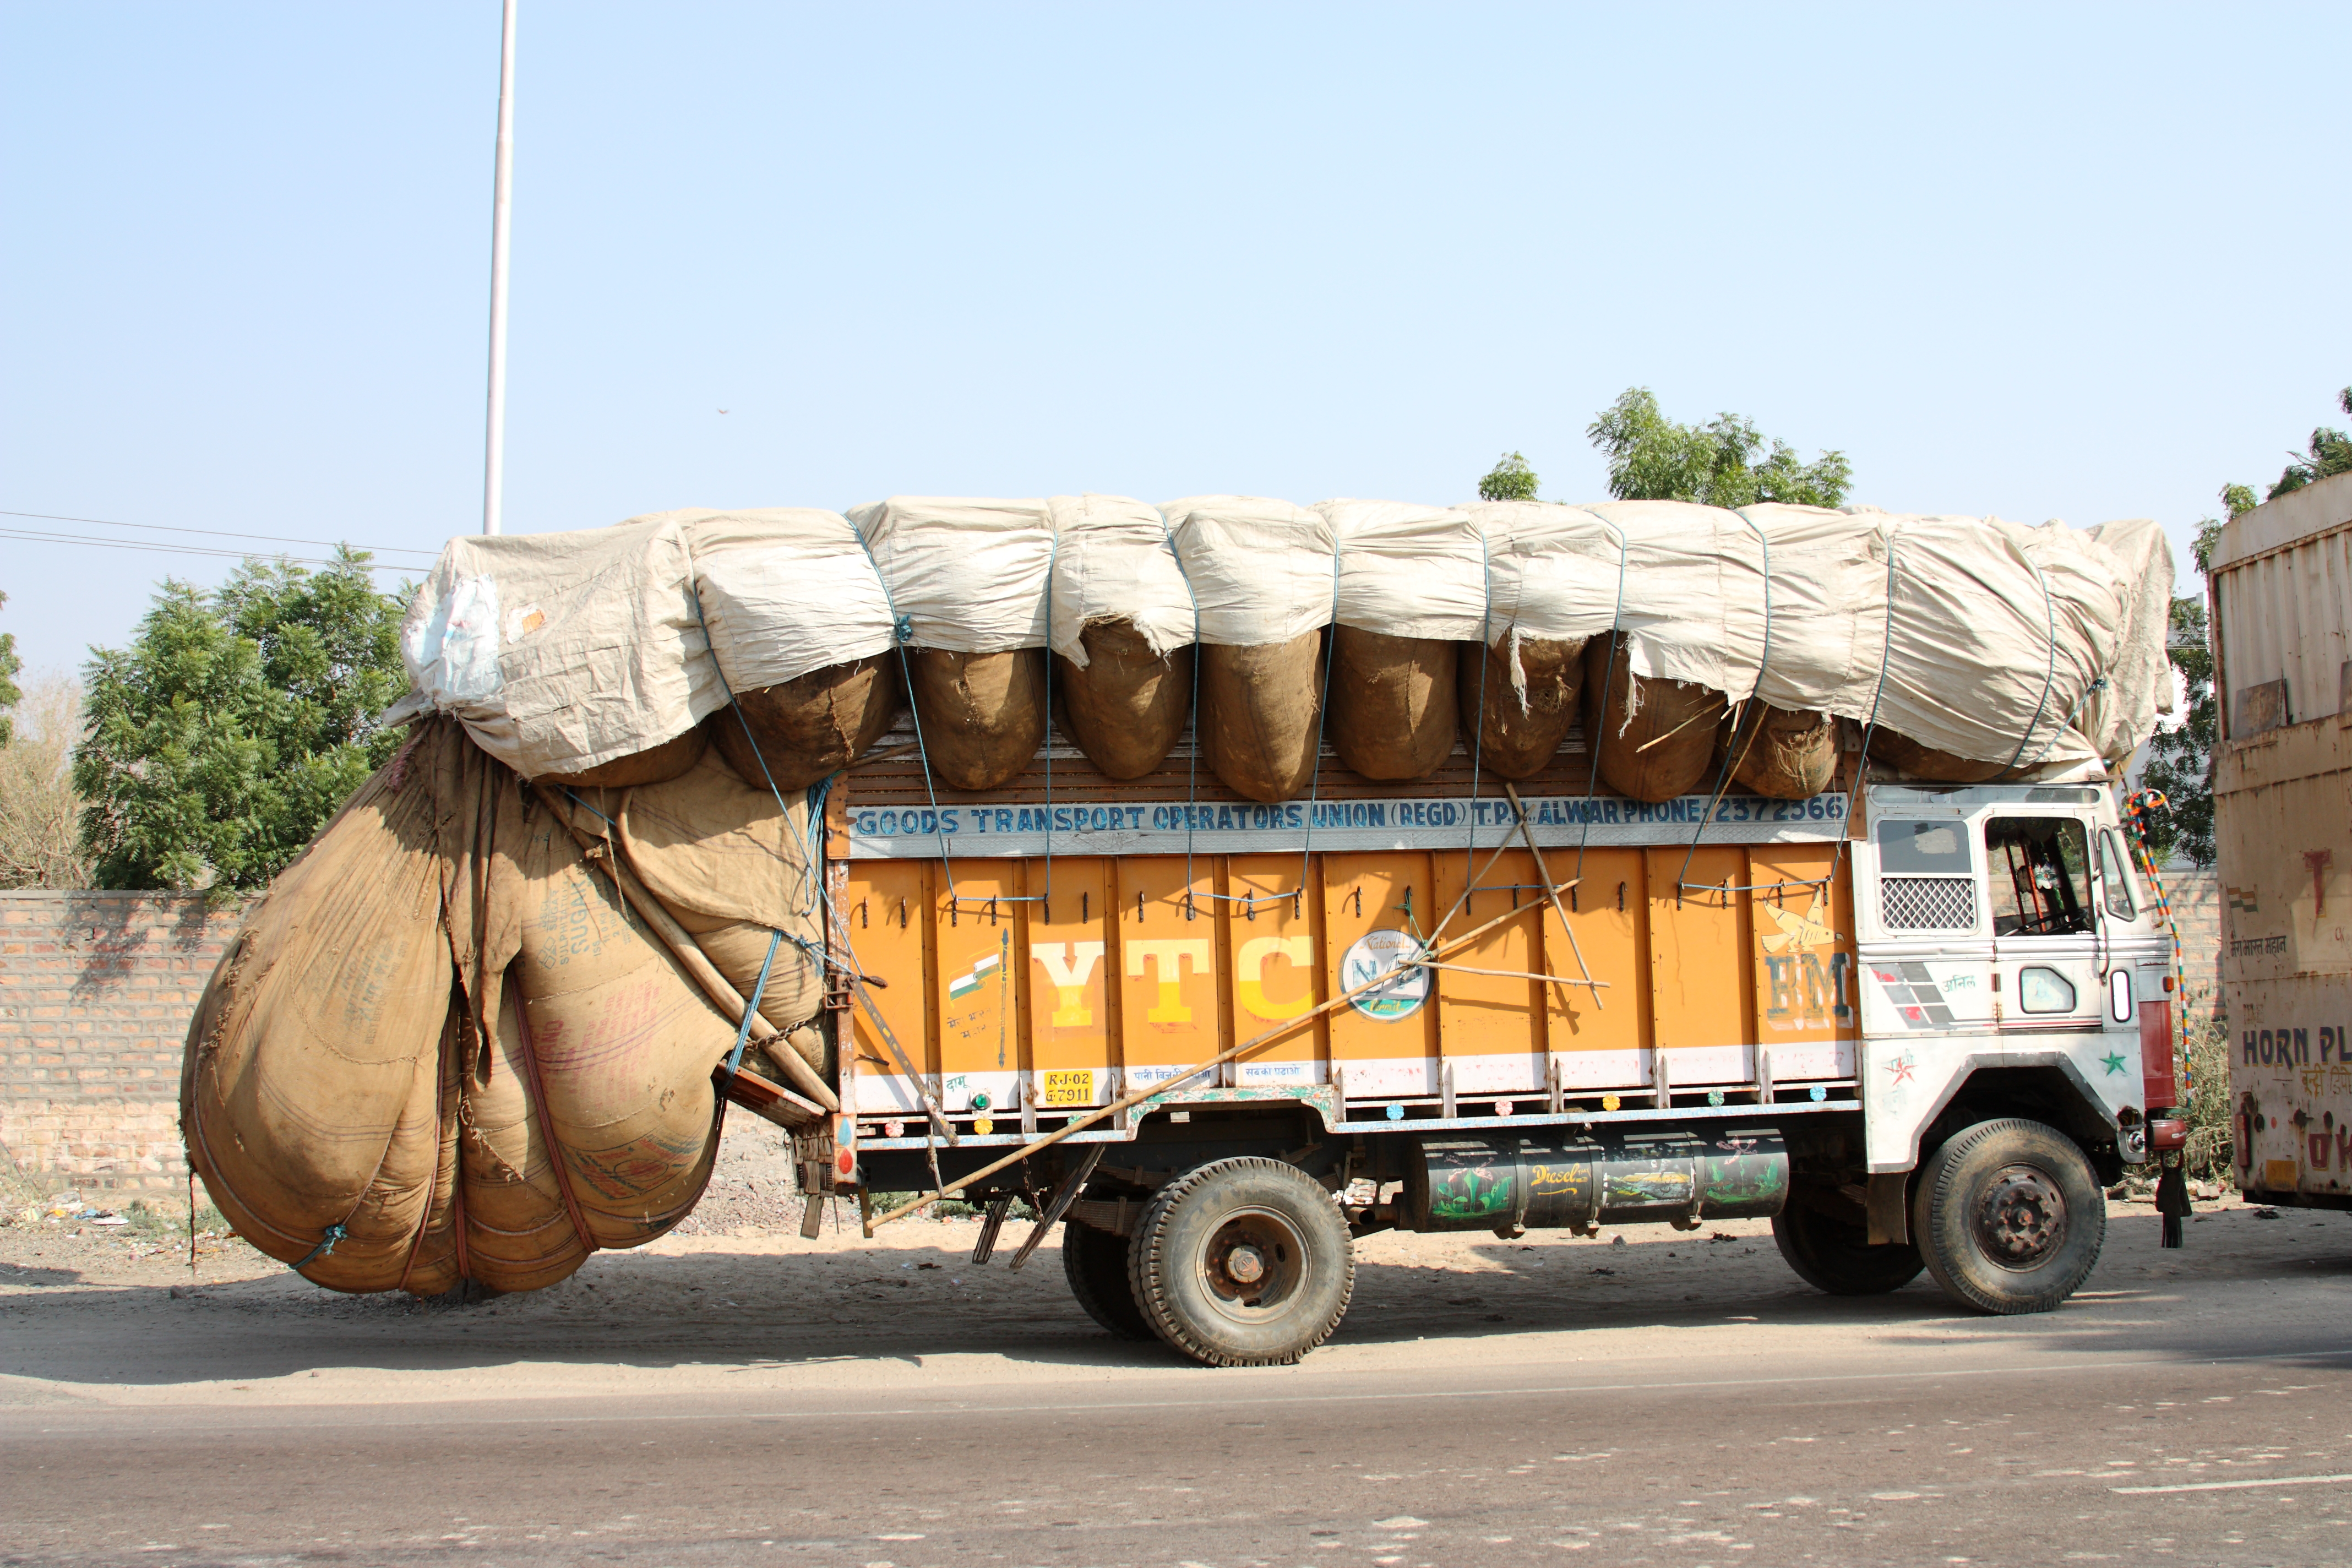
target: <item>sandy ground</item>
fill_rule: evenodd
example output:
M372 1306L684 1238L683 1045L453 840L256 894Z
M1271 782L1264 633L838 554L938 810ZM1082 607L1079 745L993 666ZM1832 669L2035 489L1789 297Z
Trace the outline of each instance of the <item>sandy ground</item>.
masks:
M707 1203L683 1229L639 1251L601 1254L557 1288L459 1306L322 1291L235 1239L200 1242L192 1269L185 1247L54 1222L0 1228L0 1403L444 1400L741 1387L844 1388L1166 1374L1177 1363L1160 1346L1120 1344L1097 1331L1069 1297L1051 1238L1017 1274L1007 1266L1030 1226L1011 1222L990 1265L970 1265L977 1221L908 1219L865 1239L849 1204L837 1205L817 1241L796 1235L800 1204L782 1153L757 1133L731 1138ZM1860 1303L1819 1296L1788 1272L1760 1220L1684 1232L1641 1226L1591 1238L1539 1231L1513 1243L1485 1234L1374 1236L1360 1244L1358 1283L1348 1321L1312 1363L1328 1372L1423 1364L1475 1355L1549 1360L1673 1354L1677 1342L1716 1352L1728 1335L1764 1356L1831 1322L1874 1340L1907 1336L1931 1342L1958 1315L1925 1277L1890 1298ZM2113 1201L2107 1253L2080 1300L2114 1309L2169 1300L2174 1280L2229 1274L2255 1282L2343 1265L2352 1216L2285 1210L2270 1219L2233 1200L2200 1205L2184 1251L2158 1250L2157 1219L2147 1204ZM2063 1318L2037 1320L2044 1332L2064 1332Z

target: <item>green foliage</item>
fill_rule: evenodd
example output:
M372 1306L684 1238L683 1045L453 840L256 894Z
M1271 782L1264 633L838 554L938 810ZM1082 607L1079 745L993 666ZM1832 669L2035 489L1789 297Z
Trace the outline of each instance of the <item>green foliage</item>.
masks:
M1478 493L1482 500L1493 501L1538 500L1538 479L1520 452L1513 451L1503 455L1495 467L1478 482Z
M2150 816L2149 847L2159 861L2179 854L2200 868L2211 866L2215 859L2212 754L2218 737L2218 704L2213 683L2214 661L2208 635L2206 603L2194 596L2180 596L2172 601L2167 649L2186 687L2188 710L2183 725L2152 734L2142 784L2167 795L2168 808ZM2200 572L2205 571L2218 524L2209 521L2200 527L2199 555Z
M295 857L347 797L394 751L399 738L374 720L406 688L396 640L402 601L374 590L363 554L341 548L333 566L315 574L288 563L247 562L226 585L208 596L184 583L167 580L128 649L99 649L86 668L88 735L74 751L74 784L83 798L81 840L99 887L257 889Z
M2269 487L2264 500L2276 500L2326 477L2352 471L2352 434L2323 426L2311 431L2305 454L2290 454L2292 459L2277 481ZM2252 488L2234 484L2224 486L2221 496L2233 520L2257 504ZM2352 416L2352 385L2339 392L2338 405L2347 416Z
M0 634L0 747L5 747L13 739L14 730L13 711L22 698L22 692L13 679L22 670L22 660L16 649L16 640L13 633ZM5 591L0 591L0 607L5 607L8 598Z
M2313 429L2307 444L2307 455L2296 457L2270 489L2267 499L2275 499L2327 477L2352 470L2352 437L2340 430L2323 426ZM2346 386L2339 395L2338 405L2347 416L2352 416L2352 386Z
M1615 498L1686 500L1729 508L1772 501L1836 508L1843 503L1852 483L1852 466L1842 451L1823 451L1810 464L1800 464L1794 448L1775 438L1761 460L1766 439L1747 418L1727 413L1703 426L1685 426L1665 419L1652 391L1636 386L1629 389L1587 429L1592 443L1608 456L1610 490Z
M2186 1073L2188 1138L2181 1160L2188 1173L2232 1184L2232 1140L2229 1042L2226 1021L2213 1010L2219 1000L2209 986L2187 992L2179 1007L2179 1049Z

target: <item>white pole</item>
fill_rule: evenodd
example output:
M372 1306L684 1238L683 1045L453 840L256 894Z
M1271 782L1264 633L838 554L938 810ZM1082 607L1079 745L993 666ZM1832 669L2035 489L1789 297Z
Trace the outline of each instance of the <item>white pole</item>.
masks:
M488 416L483 534L495 535L501 533L503 448L508 300L508 264L510 216L513 75L517 0L504 0L497 142L491 271L491 301L488 386Z

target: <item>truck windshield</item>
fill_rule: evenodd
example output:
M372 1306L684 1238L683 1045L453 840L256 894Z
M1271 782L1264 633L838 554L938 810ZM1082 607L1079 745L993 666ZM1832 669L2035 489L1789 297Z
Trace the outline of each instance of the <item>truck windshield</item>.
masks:
M2060 936L2089 933L2093 929L2089 900L2087 835L2082 823L2068 817L1991 818L1985 826L1996 934L2002 936Z
M1967 826L1958 820L1928 821L1892 819L1881 822L1876 830L1881 871L1889 874L1969 874L1973 869Z

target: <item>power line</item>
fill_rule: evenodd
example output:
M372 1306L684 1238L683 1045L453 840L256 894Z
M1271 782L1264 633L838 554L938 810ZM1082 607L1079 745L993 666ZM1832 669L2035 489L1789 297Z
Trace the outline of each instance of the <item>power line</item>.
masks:
M259 559L255 552L195 545L181 545L130 541L110 541L72 534L48 532L0 527L0 538L32 542L79 544L89 547L243 560ZM373 572L421 573L424 569L415 565L368 563L362 569ZM331 567L341 563L330 559L292 557L281 553L268 558L300 564Z
M0 510L0 517L14 517L47 521L58 521L146 531L196 534L215 537L250 539L331 549L344 542L331 542L165 525L155 525L49 514ZM437 556L439 551L402 547L358 546L374 553L404 553Z

